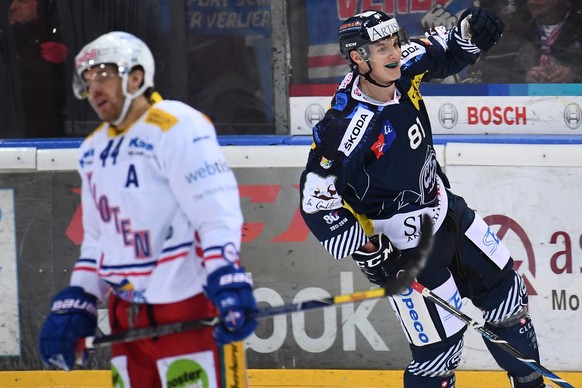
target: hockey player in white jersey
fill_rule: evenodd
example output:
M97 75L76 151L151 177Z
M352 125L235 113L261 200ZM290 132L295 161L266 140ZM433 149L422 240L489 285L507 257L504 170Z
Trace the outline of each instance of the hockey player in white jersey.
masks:
M104 123L85 139L80 148L79 172L81 177L84 237L79 258L75 266L69 286L55 296L40 335L40 355L44 362L66 370L74 369L75 345L80 338L95 335L97 300L107 301L112 333L142 327L219 315L223 323L216 327L113 345L111 363L114 381L125 387L165 387L177 370L192 379L186 383L196 385L204 380L209 387L221 386L219 346L244 339L254 331L257 321L246 314L256 310L251 280L239 261L242 221L237 182L220 149L213 124L204 114L178 101L162 100L154 91L154 59L148 47L133 35L122 32L111 32L86 45L76 57L74 89L76 96L87 99Z

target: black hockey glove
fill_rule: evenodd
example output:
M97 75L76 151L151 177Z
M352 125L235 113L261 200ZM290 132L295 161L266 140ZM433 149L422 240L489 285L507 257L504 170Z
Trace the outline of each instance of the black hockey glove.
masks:
M458 28L463 38L467 38L465 23L466 23L465 19L469 17L467 20L470 27L469 33L471 42L483 51L487 51L492 48L501 37L504 29L504 24L497 16L487 9L483 8L472 7L464 11L459 19Z
M384 285L389 278L397 277L398 272L404 269L406 263L405 256L396 248L392 245L389 239L385 234L372 236L370 240L378 249L374 252L366 252L358 250L352 254L352 257L371 283L380 286Z

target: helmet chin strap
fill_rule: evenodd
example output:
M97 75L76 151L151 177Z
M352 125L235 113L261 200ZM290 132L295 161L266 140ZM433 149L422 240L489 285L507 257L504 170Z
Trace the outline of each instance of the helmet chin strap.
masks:
M124 72L121 77L122 91L125 98L123 104L122 109L119 116L116 120L111 122L112 125L117 126L121 124L125 119L127 115L129 109L133 100L137 94L131 94L128 89L129 76L127 72Z
M122 88L122 92L124 96L124 100L121 111L119 117L115 120L109 123L115 126L119 126L125 119L127 115L132 102L136 98L141 95L142 95L146 88L147 88L145 84L143 85L133 94L128 91L128 74L126 73L121 76Z
M116 120L111 122L111 124L115 126L119 126L125 119L132 101L133 101L133 96L127 95L125 95L123 106L119 116Z
M387 85L380 84L371 77L372 67L371 63L368 61L366 61L367 66L368 64L369 71L364 74L363 74L358 71L358 74L362 76L369 82L379 87L386 88L387 88L393 85L395 81L392 81Z

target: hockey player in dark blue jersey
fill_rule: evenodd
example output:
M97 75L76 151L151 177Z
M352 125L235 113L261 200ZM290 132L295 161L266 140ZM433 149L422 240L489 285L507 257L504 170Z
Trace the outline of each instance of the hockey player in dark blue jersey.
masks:
M420 83L456 74L466 66L475 63L481 52L489 50L501 37L503 25L499 18L484 8L470 8L462 13L457 26L450 30L438 27L428 33L425 39L409 40L394 18L377 11L367 11L347 19L339 28L340 49L351 69L340 84L324 117L313 129L314 142L300 182L300 206L303 217L310 230L335 259L351 255L371 283L381 285L406 265L407 253L418 245L423 216L428 214L433 223L434 248L417 280L461 309L461 298L468 298L482 311L486 327L508 341L527 356L539 360L535 331L526 309L528 296L524 280L513 268L513 261L508 250L478 214L469 208L463 198L453 193L436 157L429 118L419 87ZM444 311L410 288L390 300L410 344L412 359L404 374L404 387L425 388L455 387L454 369L459 365L466 327L460 320L448 319ZM543 376L503 350L485 341L495 360L508 374L513 387L544 387Z

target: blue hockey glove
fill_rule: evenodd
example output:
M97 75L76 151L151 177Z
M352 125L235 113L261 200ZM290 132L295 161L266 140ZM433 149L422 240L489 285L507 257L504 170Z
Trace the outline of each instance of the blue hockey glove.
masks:
M68 287L59 292L52 300L50 313L47 317L40 332L39 345L40 355L43 362L48 365L52 365L65 370L73 370L76 356L76 342L81 338L95 335L97 320L96 297L87 293L80 287ZM84 364L88 355L84 349L82 358Z
M207 296L215 305L219 311L221 322L215 329L215 338L218 345L223 345L242 340L246 338L253 333L257 325L257 320L253 317L257 310L256 301L253 294L251 277L245 271L242 267L238 269L231 265L220 268L211 273L207 279L207 284L204 288Z
M371 236L370 240L378 249L373 252L365 252L362 250L358 250L352 254L352 257L361 270L371 283L376 285L383 286L389 278L395 278L399 272L405 268L406 260L399 250L392 245L389 239L385 234Z
M473 44L483 51L487 51L492 48L501 37L504 30L504 24L497 16L487 9L483 8L472 7L464 11L459 19L459 23L458 28L464 38L465 37L463 32L464 28L464 22L467 17L470 28L470 37Z

